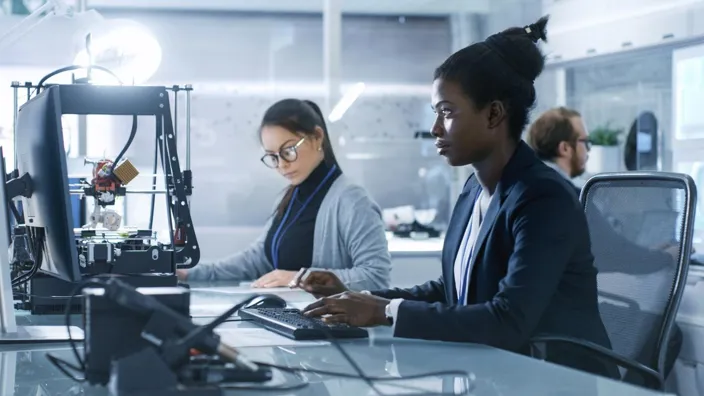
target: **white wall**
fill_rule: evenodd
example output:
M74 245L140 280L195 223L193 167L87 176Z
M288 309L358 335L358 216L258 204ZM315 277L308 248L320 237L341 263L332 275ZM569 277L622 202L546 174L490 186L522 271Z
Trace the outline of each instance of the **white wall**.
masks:
M551 14L548 46L551 60L574 60L601 54L617 52L627 49L644 47L697 37L704 35L704 0L579 0L543 0L544 14Z
M194 191L192 210L196 225L213 227L263 224L283 183L274 172L265 168L258 160L261 155L256 130L264 110L278 98L293 96L322 101L321 91L314 88L322 84L322 17L318 15L290 15L215 13L147 12L131 13L102 11L105 18L132 18L150 28L162 46L164 61L150 83L165 84L194 84L193 103L193 149ZM411 141L414 131L429 128L429 90L433 70L450 54L451 26L446 18L344 17L342 27L342 82L364 81L370 86L340 122L329 126L346 173L369 188L382 206L426 202L429 194L439 194L434 190L429 192L419 174L419 169L445 165L436 155L423 158L421 142ZM81 32L56 20L34 29L14 46L3 50L0 65L36 66L47 71L72 63L72 47L81 41ZM149 173L153 151L153 123L140 119L140 131L128 155L144 174ZM118 120L113 125L97 128L107 155L115 155L127 137L129 120ZM130 206L137 209L128 216L130 221L145 225L144 208L148 197L130 197ZM345 153L369 153L369 160L345 160ZM19 20L0 18L0 32ZM183 99L180 104L180 132L184 127ZM370 143L351 143L354 138L373 139ZM11 89L0 89L0 95L10 97ZM179 147L182 161L184 152L182 142ZM347 141L346 146L340 145L340 137Z

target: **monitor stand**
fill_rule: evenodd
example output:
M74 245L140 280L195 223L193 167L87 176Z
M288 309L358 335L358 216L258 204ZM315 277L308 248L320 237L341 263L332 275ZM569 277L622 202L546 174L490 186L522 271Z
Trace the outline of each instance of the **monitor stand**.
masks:
M17 326L11 282L11 272L8 242L10 238L8 227L8 216L7 205L5 173L0 170L0 344L17 343L60 342L69 341L69 330L65 325L43 326ZM71 326L70 335L72 339L79 341L84 339L83 331L79 327ZM0 159L2 154L0 150Z
M64 342L69 340L69 330L65 325L41 326L36 325L22 326L17 325L15 314L8 254L8 249L5 236L3 236L5 227L0 227L0 344L17 343L60 342ZM72 339L80 341L84 339L83 331L79 327L71 326L70 334ZM0 223L2 220L4 211L0 209Z

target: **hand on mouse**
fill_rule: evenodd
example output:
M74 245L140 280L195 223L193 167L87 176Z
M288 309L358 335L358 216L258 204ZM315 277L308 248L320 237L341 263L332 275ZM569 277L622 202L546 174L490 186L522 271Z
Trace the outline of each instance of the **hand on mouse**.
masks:
M293 271L279 270L275 270L266 274L255 281L252 285L253 288L267 288L282 287L286 286L293 280L297 273Z
M342 293L348 290L344 284L334 273L327 271L309 271L306 277L299 279L297 283L298 287L314 295L316 298L325 297Z

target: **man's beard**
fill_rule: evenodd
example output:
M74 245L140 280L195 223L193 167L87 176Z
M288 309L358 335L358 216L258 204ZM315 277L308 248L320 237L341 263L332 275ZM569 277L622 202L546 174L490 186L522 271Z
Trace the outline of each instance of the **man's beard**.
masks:
M580 162L577 156L575 156L577 155L573 156L570 162L570 169L571 167L570 177L573 178L580 176L585 173L585 164L581 163Z

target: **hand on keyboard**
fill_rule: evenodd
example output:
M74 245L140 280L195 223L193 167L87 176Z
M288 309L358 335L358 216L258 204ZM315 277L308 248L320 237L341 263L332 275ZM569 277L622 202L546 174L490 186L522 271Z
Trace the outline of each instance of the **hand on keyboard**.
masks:
M355 326L363 327L383 325L390 325L385 313L385 308L389 304L390 300L378 297L373 295L354 292L343 292L345 293L323 298L307 306L303 311L306 316L313 317L320 317L328 314L323 320L327 323L346 323Z

